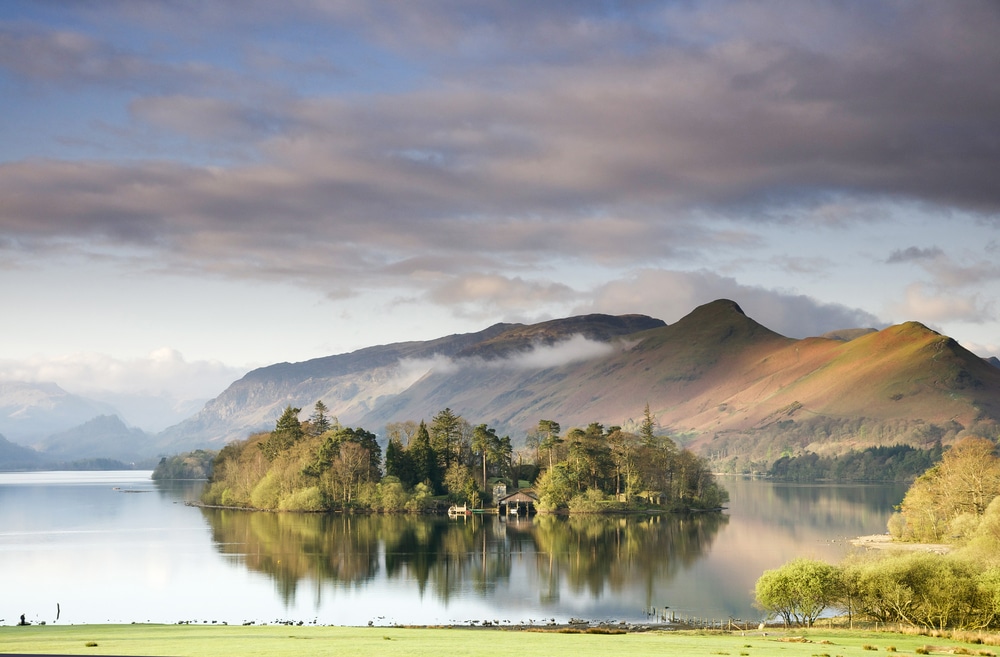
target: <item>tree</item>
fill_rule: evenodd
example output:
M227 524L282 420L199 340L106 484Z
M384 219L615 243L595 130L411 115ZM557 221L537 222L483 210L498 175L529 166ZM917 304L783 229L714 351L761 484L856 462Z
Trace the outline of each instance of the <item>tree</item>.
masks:
M268 461L272 461L301 439L304 434L298 415L302 409L294 407L288 405L276 423L276 428L271 433L268 439L258 444Z
M482 480L483 490L486 490L487 482L487 462L490 457L497 452L500 440L496 433L495 429L489 427L485 424L480 424L475 427L471 443L472 449L480 455L482 466Z
M628 497L632 496L640 482L636 461L639 444L639 436L622 430L619 428L608 434L608 441L611 457L615 467L615 495L625 492Z
M453 502L467 502L477 507L480 500L480 493L470 470L467 466L459 463L453 463L445 473L444 484Z
M655 437L654 433L656 421L655 416L651 414L648 401L645 406L643 419L640 425L639 435L643 446L651 447L655 446Z
M319 399L314 406L314 412L310 417L309 421L311 427L310 434L314 436L319 436L332 428L331 420L327 417L328 407Z
M415 421L407 420L408 421L386 423L386 437L391 440L395 439L404 447L408 446L417 430L418 425Z
M441 485L440 471L438 465L438 457L431 445L429 433L425 422L421 421L414 436L409 443L407 450L413 464L414 476L418 482L427 482L431 489L440 489Z
M537 431L539 439L538 445L541 450L545 450L548 454L549 468L553 467L553 456L559 445L563 442L559 435L561 428L558 422L543 419L539 421Z
M404 487L410 488L419 481L416 476L412 457L409 451L405 449L397 438L390 438L386 448L385 459L385 468L387 476L397 478Z
M429 429L432 445L437 453L444 470L448 469L452 462L456 461L461 448L462 426L462 418L449 408L445 408L432 418L432 422Z
M950 525L964 515L974 520L982 517L991 501L1000 494L1000 458L996 454L996 445L989 439L973 437L963 439L943 454L941 462L920 476L907 492L901 505L901 516L892 519L890 530L897 539L930 542L938 542L951 535Z
M836 567L821 561L799 558L775 569L765 571L755 584L756 604L763 610L782 617L786 625L794 623L811 626L823 611L834 604L840 598L841 582L839 571Z

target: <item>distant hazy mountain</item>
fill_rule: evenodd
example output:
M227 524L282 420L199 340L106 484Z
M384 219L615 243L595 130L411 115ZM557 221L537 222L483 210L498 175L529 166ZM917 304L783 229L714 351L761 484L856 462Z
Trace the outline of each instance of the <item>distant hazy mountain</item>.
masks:
M42 458L37 452L29 448L17 445L7 440L4 436L0 435L0 470L24 470L36 468L42 463Z
M301 407L305 418L320 398L343 423L381 432L388 421L428 418L448 406L474 423L487 422L519 443L540 418L554 419L567 428L597 421L610 426L639 418L647 402L665 430L717 460L778 458L784 450L843 451L850 447L876 444L948 442L967 430L995 428L1000 417L1000 370L938 333L912 322L877 331L867 329L840 331L825 337L796 340L779 335L747 317L735 302L722 300L701 306L672 326L645 316L588 315L531 325L500 324L477 333L375 347L300 363L283 363L249 372L192 418L158 435L161 452L215 445L272 427L285 405Z
M36 447L47 461L70 461L82 459L103 458L115 459L127 463L136 461L153 455L154 451L149 435L140 429L128 427L120 418L114 415L101 415L69 430L51 435L39 441Z
M67 430L90 420L99 415L112 415L117 413L116 409L109 405L69 393L53 383L0 382L0 433L15 443L28 445L51 434Z

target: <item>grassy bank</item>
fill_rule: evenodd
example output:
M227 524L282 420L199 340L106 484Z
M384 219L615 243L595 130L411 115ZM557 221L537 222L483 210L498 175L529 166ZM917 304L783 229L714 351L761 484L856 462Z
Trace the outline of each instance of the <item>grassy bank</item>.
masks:
M889 653L893 655L940 654L994 655L996 648L948 639L903 634L833 630L768 631L766 637L759 632L652 632L607 635L507 629L338 627L148 625L96 625L50 626L0 627L0 653L27 653L73 655L172 655L177 657L224 654L274 656L286 655L438 657L443 656L494 657L499 654L547 657L557 654L571 654L575 657L604 657L610 653L688 657L727 655L747 657L846 657Z

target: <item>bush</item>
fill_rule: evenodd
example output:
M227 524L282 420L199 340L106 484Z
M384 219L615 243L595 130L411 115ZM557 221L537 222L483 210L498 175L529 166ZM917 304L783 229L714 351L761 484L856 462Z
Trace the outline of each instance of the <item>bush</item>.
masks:
M837 568L824 562L800 558L776 569L765 571L756 583L755 590L757 605L763 610L783 618L785 625L795 623L811 626L821 613L839 599L842 587L841 575Z
M583 493L573 496L569 501L568 506L571 513L599 513L616 511L622 509L622 504L606 495L598 489L588 489Z
M281 499L278 505L278 509L284 511L308 511L313 512L325 509L322 493L316 485L308 488L296 491Z

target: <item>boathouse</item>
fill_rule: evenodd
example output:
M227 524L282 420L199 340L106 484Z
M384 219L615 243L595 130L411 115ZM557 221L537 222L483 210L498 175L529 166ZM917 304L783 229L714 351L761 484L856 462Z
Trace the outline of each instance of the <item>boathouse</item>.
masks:
M520 490L501 498L497 501L498 512L501 516L507 515L516 516L527 516L537 513L536 505L539 499L532 493L525 490Z

